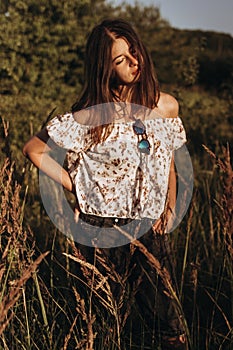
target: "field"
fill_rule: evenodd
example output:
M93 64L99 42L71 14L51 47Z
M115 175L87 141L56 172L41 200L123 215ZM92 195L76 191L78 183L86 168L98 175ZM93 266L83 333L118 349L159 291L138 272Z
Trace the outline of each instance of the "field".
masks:
M40 195L37 170L23 157L21 150L25 141L45 124L47 117L66 111L74 101L83 81L83 51L84 35L82 27L86 30L106 14L114 12L104 1L96 1L97 10L94 17L86 2L76 2L78 9L73 8L75 0L55 1L45 17L45 5L23 0L21 2L13 1L10 9L13 20L1 14L5 36L0 43L3 55L0 65L1 81L0 93L1 111L0 134L0 197L0 350L71 350L75 349L98 350L160 350L160 341L156 337L155 329L146 327L141 310L135 307L138 284L130 289L126 278L119 277L112 264L103 258L102 251L96 248L94 265L87 263L74 243L56 229L45 212ZM144 7L136 10L130 6L126 12L118 8L115 15L123 15L137 26L156 61L162 89L174 95L180 103L180 112L187 134L187 147L191 157L194 174L194 186L191 203L182 221L170 236L178 283L178 292L170 291L182 314L190 350L233 350L233 272L232 268L233 250L232 241L233 233L232 112L233 102L232 79L232 38L223 34L213 33L178 31L172 28L161 18L158 10L152 6L149 18ZM152 269L161 274L158 263L136 241L132 246L132 251L141 249ZM48 190L57 195L57 189L48 179ZM80 24L74 17L75 11L80 11ZM116 297L114 292L116 285L119 291ZM66 194L72 205L73 199ZM60 216L63 221L61 206Z

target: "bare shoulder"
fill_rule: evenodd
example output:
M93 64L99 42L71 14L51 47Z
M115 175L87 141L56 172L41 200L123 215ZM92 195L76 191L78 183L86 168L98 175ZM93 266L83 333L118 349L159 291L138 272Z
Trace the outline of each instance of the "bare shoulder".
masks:
M179 112L179 106L178 102L172 95L162 92L161 91L160 96L158 103L158 111L162 113L163 117L170 118L174 118L178 116Z
M80 124L85 125L89 125L87 124L91 123L91 117L93 109L91 108L92 109L86 108L88 109L82 109L73 113L73 117L75 121L76 121Z

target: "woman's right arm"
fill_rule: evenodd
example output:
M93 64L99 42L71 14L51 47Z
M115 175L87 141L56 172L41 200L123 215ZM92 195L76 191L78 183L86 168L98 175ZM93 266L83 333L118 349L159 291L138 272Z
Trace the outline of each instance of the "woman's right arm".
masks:
M25 145L23 149L23 153L33 164L47 175L52 179L63 186L67 190L72 192L73 188L71 179L67 171L50 156L49 152L52 148L48 146L48 140L51 140L45 127L37 134L30 139ZM52 142L55 148L56 144Z

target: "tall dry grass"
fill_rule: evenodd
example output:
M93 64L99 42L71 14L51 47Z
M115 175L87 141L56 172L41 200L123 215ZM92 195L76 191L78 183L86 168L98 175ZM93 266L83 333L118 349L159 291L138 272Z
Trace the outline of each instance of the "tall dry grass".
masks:
M35 226L36 233L32 233L26 223L27 195L31 204L30 191L30 177L22 187L16 180L19 176L15 176L16 168L11 159L7 158L2 162L0 174L1 194L0 217L1 221L0 234L0 250L1 254L0 277L1 292L0 307L0 349L16 350L21 349L69 349L102 350L159 349L155 330L149 333L140 310L136 307L135 299L140 281L140 277L130 289L127 280L131 273L129 265L123 276L116 271L113 264L100 250L96 249L93 262L87 262L75 244L47 225L48 220L40 210L41 226ZM232 330L233 302L232 249L232 169L229 148L222 148L219 157L206 147L206 161L209 165L208 169L198 170L195 181L195 191L189 211L181 224L172 235L172 251L177 264L178 296L171 287L169 274L138 240L131 244L130 255L139 250L147 257L148 263L164 280L171 297L175 298L178 307L183 316L191 350L231 350L233 345ZM52 254L46 255L48 249ZM116 286L118 293L116 297Z
M6 335L10 329L12 334L14 334L17 340L17 323L16 321L19 308L23 310L25 324L27 335L27 344L30 345L30 334L29 321L27 317L27 303L25 299L25 294L26 284L29 279L36 276L38 267L47 254L46 252L35 259L34 255L35 251L31 232L29 228L25 229L22 224L23 218L23 213L22 202L20 198L20 194L21 186L13 180L14 164L10 163L9 159L5 159L0 172L0 193L1 197L0 212L0 251L1 255L0 274L0 335L4 348L11 349L11 345L7 339Z

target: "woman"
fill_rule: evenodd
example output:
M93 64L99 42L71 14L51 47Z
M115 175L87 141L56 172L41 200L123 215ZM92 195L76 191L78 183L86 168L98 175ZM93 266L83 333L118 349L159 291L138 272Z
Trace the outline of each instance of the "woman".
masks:
M173 156L173 151L181 146L185 141L185 134L182 123L178 116L178 103L171 95L160 92L152 61L145 47L132 27L124 20L105 20L93 29L87 42L85 64L86 83L83 92L72 108L71 112L52 119L47 127L29 140L24 147L23 152L36 166L51 178L76 195L77 203L75 214L78 235L75 240L85 245L108 248L120 246L142 236L141 240L161 263L168 268L169 262L167 255L167 227L172 225L176 196L176 179ZM144 285L138 293L140 301L146 301L144 309L151 313L156 309L160 322L160 329L165 349L186 349L185 337L181 320L174 304L164 291L165 287L161 278L156 288L159 303L151 305L151 299L155 294L154 287L147 288L148 280L144 275ZM50 149L58 146L68 149L68 171L59 165L49 154ZM104 249L113 255L116 250L121 251L123 260L118 261L118 271L124 270L124 255L128 249L126 245L124 248ZM146 264L139 252L134 255L137 266L134 276L141 273ZM155 279L154 273L147 271L151 278Z

